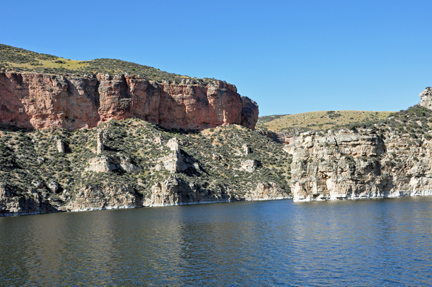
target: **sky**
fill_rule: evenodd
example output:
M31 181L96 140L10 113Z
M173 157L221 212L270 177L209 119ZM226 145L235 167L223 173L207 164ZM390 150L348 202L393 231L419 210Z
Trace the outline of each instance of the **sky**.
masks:
M235 85L242 96L248 96L259 104L260 116L279 114L291 114L313 111L338 110L397 111L416 104L421 100L418 95L426 86L432 86L432 1L330 0L298 0L272 1L213 0L103 1L79 0L67 1L22 0L18 1L0 0L0 43L39 52L77 60L91 60L97 58L114 58L154 67L168 72L202 78L206 77L224 80Z

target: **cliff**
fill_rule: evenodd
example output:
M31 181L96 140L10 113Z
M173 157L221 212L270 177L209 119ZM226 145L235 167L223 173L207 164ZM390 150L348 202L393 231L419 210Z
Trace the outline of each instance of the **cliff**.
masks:
M295 201L311 201L345 199L379 198L424 195L432 195L432 162L431 117L430 104L432 95L428 88L420 94L422 100L420 105L392 115L385 121L377 122L370 128L361 127L329 131L325 134L321 132L306 132L295 138L293 143L284 149L293 154L291 190Z
M432 163L430 159L432 150L432 141L421 138L414 141L407 135L403 136L389 133L384 136L377 135L373 130L366 129L355 132L346 130L331 132L324 136L320 136L313 133L306 133L297 138L293 154L292 175L292 190L295 201L377 198L422 195L432 195Z
M190 79L184 79L180 82L162 82L150 81L140 76L99 74L92 76L77 76L28 73L0 72L0 124L26 128L40 129L57 127L72 130L94 127L114 119L118 120L130 118L142 119L169 129L201 130L222 125L239 124L254 130L258 117L258 105L247 97L242 97L238 94L235 86L221 81L214 81L206 82Z

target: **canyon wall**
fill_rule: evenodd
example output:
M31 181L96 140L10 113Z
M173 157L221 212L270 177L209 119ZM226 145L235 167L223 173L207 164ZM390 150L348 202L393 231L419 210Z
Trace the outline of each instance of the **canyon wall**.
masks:
M139 118L161 126L167 128L200 130L221 125L240 124L254 130L258 117L258 105L247 97L242 97L238 94L235 86L221 81L216 81L208 83L195 82L190 79L186 79L179 83L149 81L138 76L121 75L113 76L101 74L81 77L76 76L5 72L0 74L0 124L12 125L24 128L39 129L57 127L73 130L85 127L89 128L114 119Z
M291 189L293 193L294 201L311 201L345 199L378 198L423 195L432 195L432 141L424 136L413 139L408 134L402 135L394 133L377 134L372 128L353 131L348 130L330 131L324 136L313 132L302 133L291 147L293 156Z
M325 133L321 132L307 132L293 138L290 144L286 145L284 150L293 155L293 162L291 166L291 189L294 201L312 201L346 199L379 198L425 195L432 195L432 136L431 123L432 97L432 89L428 87L419 94L421 101L418 105L390 116L386 121L374 124L371 128L363 128L341 129Z

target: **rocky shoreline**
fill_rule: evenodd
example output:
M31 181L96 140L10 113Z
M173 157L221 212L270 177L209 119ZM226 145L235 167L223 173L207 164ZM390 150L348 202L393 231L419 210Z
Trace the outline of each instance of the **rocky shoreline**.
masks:
M394 133L378 134L374 130L365 129L353 131L346 130L330 131L326 136L312 133L305 133L298 137L291 151L293 156L291 190L295 201L313 201L343 199L380 198L406 196L421 194L431 194L432 188L432 162L429 157L432 152L432 141L424 136L414 140L408 136L402 136Z
M116 206L98 207L78 209L69 209L71 210L61 209L49 212L18 212L0 213L0 217L24 216L29 215L47 214L52 213L75 212L81 212L96 211L107 210L126 209L141 208L164 207L180 206L195 205L208 204L227 203L247 201L266 201L283 200L292 199L292 196L283 196L279 197L269 197L252 199L250 198L242 200L223 200L205 201L189 202L181 203L183 202L177 203L168 203L156 204L145 206L137 206L133 205L123 206Z
M270 198L261 198L240 200L236 200L232 201L228 200L204 201L200 202L176 203L158 204L150 206L112 206L97 208L91 208L68 210L58 210L51 212L36 212L22 213L24 212L16 213L0 213L0 217L10 217L17 216L36 215L53 213L74 212L80 212L97 211L108 210L127 209L142 208L163 207L182 206L195 205L208 204L229 203L247 201L253 202L258 201L292 200L295 203L304 203L321 201L360 200L371 200L388 199L408 197L415 197L432 196L432 189L427 191L418 191L414 193L404 192L399 192L399 194L396 192L392 194L382 196L368 197L357 197L353 198L349 197L340 198L342 197L332 198L313 198L299 199L295 199L291 196L278 197Z
M314 197L298 198L294 199L293 197L293 202L306 202L323 201L327 201L350 200L358 200L381 199L401 198L406 197L413 197L432 196L432 190L427 190L423 191L409 192L400 191L385 195L372 196L368 197L364 196L350 197L352 196L320 197Z

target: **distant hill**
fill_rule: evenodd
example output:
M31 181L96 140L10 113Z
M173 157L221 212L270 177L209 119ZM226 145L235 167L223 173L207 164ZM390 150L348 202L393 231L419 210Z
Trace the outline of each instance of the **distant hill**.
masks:
M183 79L191 79L203 81L204 82L213 81L216 79L210 78L199 79L167 72L152 67L115 59L110 59L104 58L87 61L72 60L46 54L38 53L27 50L6 45L0 43L0 70L10 70L20 72L29 72L55 74L76 74L80 75L101 73L116 74L134 74L142 76L150 80L160 81L164 80L180 82Z
M284 115L277 115L263 116L259 117L257 125L258 124L260 124L261 125L271 121L275 120L279 118L288 115L286 114Z
M355 123L374 122L386 119L392 112L388 111L382 111L378 112L370 111L319 111L315 112L311 112L279 116L268 116L259 118L257 127L267 129L273 131L283 131L298 130L302 131L309 130L327 130L349 125Z

